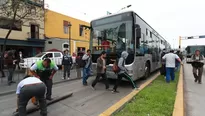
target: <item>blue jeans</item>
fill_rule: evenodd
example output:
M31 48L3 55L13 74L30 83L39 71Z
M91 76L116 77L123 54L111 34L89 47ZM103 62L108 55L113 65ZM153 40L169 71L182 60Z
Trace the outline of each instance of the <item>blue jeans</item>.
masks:
M87 80L90 75L90 68L83 68L83 84L87 84Z
M166 82L170 82L170 75L171 77L172 82L175 78L175 76L174 69L176 68L172 68L166 67Z
M177 62L176 65L176 70L174 71L178 71L180 67L180 62Z

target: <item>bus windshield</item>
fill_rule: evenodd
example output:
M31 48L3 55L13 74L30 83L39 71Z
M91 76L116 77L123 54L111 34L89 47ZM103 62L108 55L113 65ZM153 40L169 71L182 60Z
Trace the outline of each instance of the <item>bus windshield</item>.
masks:
M102 52L102 51L106 51L112 53L120 53L125 50L129 50L128 49L134 52L134 41L132 41L132 21L122 21L120 22L108 24L105 24L94 27L93 26L92 38L93 36L92 43L91 43L93 48L92 49L94 54L98 54Z
M204 55L204 46L190 46L190 50L189 54L194 54L196 50L200 50L201 54Z

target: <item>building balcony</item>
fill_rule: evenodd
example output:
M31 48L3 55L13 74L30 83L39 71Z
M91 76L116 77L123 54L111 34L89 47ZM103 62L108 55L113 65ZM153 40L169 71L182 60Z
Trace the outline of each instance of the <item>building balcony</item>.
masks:
M32 41L45 41L45 38L43 33L33 32L27 32L27 40Z
M43 7L44 5L44 0L27 0L28 3L39 7Z

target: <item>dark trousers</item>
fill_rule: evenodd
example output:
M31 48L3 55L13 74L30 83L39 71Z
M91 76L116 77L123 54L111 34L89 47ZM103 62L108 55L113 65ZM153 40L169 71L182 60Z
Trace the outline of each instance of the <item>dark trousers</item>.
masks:
M108 80L106 74L107 73L97 73L96 79L93 81L92 86L94 87L100 79L100 77L102 77L104 81L104 83L106 87L107 90L109 87Z
M166 82L170 82L170 75L171 77L172 82L175 78L175 68L166 67Z
M8 68L9 75L8 76L8 83L11 83L12 81L14 70L13 68Z
M2 73L2 77L5 77L5 74L3 70L4 69L0 69L1 73Z
M43 79L40 81L43 81L47 88L46 98L51 98L52 92L52 87L53 83L52 80L48 79L47 80Z
M202 79L203 67L197 67L199 68L193 67L193 71L194 79L195 77L196 81L201 82Z
M162 64L161 68L160 69L160 74L166 76L166 68L165 64Z
M66 78L66 74L67 72L67 77L70 77L70 73L71 65L64 65L64 76L62 77Z
M137 88L137 87L132 78L125 72L124 73L118 74L118 77L115 85L113 89L114 90L116 91L118 86L119 86L120 83L123 77L132 83L132 87Z
M21 88L18 100L18 108L19 116L26 116L26 107L29 100L34 96L39 100L40 107L41 113L40 111L41 116L47 116L47 106L45 96L46 91L46 87L45 84L42 83L42 84L31 85L25 86Z

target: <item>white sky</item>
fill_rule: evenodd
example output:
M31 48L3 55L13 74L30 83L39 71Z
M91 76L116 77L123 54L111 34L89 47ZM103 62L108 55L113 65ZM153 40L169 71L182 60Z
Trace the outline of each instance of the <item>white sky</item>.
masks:
M44 0L48 4L48 8L57 12L83 20L89 22L93 19L101 17L106 15L107 11L112 12L110 13L115 13L121 9L121 8L131 4L132 6L125 10L133 10L139 15L149 24L173 46L171 47L178 47L178 40L179 36L190 36L205 35L205 14L204 16L205 11L204 7L205 3L205 0ZM205 37L204 39L184 40L182 42L182 47L189 45L205 45Z

